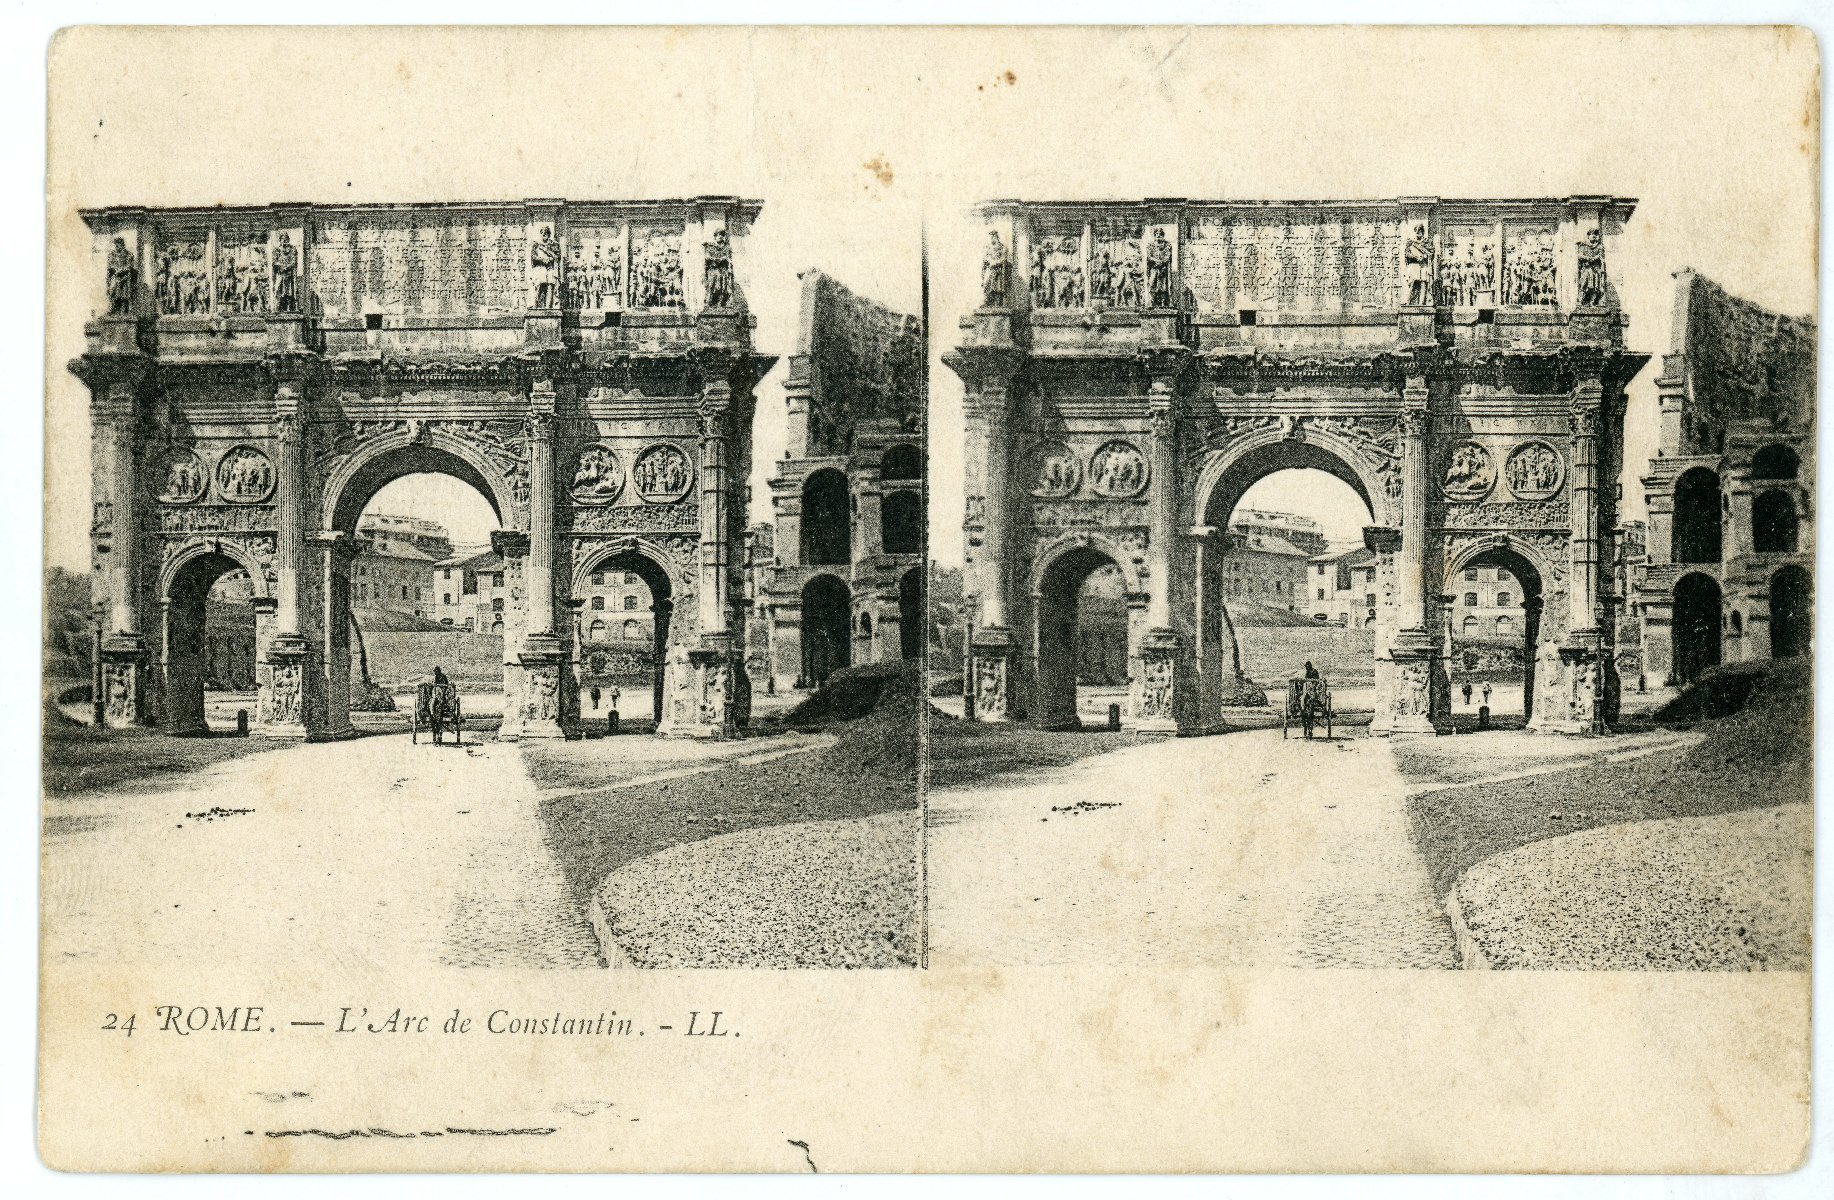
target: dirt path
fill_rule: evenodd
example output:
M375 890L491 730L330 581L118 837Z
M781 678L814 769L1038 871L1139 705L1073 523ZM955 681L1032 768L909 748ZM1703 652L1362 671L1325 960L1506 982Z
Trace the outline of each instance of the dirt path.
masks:
M1276 730L1133 747L1060 769L1028 773L983 789L931 793L928 861L931 963L1258 966L1452 967L1453 938L1409 840L1404 805L1406 789L1387 743L1363 739L1330 743L1283 740Z

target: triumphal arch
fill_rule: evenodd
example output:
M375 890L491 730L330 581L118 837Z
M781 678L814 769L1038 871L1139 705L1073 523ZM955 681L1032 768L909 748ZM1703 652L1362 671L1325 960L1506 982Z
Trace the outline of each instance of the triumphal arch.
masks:
M380 487L409 473L442 472L472 484L495 509L506 576L503 737L561 737L578 720L578 595L590 572L612 568L639 573L655 597L659 733L718 737L735 731L750 702L736 621L754 383L771 361L757 355L735 258L762 206L727 196L651 202L563 201L90 210L82 214L93 233L96 312L75 372L91 389L95 491L93 543L106 719L115 726L154 721L178 733L202 729L202 601L217 577L240 567L252 579L257 614L258 726L271 735L329 739L350 734L349 563L359 548L357 518Z
M1597 732L1611 719L1616 697L1611 589L1601 586L1616 514L1626 384L1646 359L1623 349L1624 321L1609 264L1634 202L1602 195L1530 200L1402 199L1336 202L993 202L979 208L981 301L946 360L966 384L968 590L976 609L968 689L975 718L1075 724L1075 595L1090 571L1113 563L1126 583L1132 719L1142 729L1187 733L1217 728L1241 670L1221 585L1231 511L1252 483L1280 468L1318 468L1345 480L1370 509L1365 539L1377 562L1375 731L1430 732L1449 716L1450 607L1463 571L1506 565L1526 590L1525 666L1532 728Z

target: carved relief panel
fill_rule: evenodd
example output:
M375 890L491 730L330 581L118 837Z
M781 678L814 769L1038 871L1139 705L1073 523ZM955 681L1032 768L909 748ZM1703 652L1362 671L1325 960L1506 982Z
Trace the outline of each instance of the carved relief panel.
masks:
M679 309L685 306L683 266L683 230L680 224L670 226L634 225L629 229L630 249L630 305L639 309Z
M1505 227L1502 304L1512 306L1551 307L1557 304L1555 226L1549 222L1508 223Z
M568 232L568 249L565 275L566 307L580 311L615 311L626 307L625 283L628 248L628 227L622 224L571 227Z

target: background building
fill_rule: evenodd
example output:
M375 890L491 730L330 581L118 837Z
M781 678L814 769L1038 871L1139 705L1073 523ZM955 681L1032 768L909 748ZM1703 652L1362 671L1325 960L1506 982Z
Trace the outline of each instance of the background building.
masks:
M1293 612L1302 611L1305 603L1308 559L1325 551L1327 541L1318 523L1296 514L1239 509L1230 523L1228 551L1223 564L1223 594L1228 602L1256 604Z
M451 554L451 542L444 527L428 520L385 514L367 514L359 521L357 529L365 544L351 564L351 605L358 609L381 609L424 617L432 616L435 564Z
M856 664L921 658L925 642L924 568L925 558L923 340L919 320L860 297L817 270L804 273L798 345L785 386L788 414L787 449L771 482L774 525L768 560L758 557L759 541L753 537L752 620L759 626L749 640L763 647L764 678L752 681L770 691L819 685L834 670Z
M1651 682L1686 683L1718 663L1808 654L1812 633L1813 514L1816 326L1810 319L1785 317L1735 297L1691 270L1678 271L1673 343L1657 385L1660 410L1658 450L1643 481L1647 510L1647 564L1627 587L1641 613L1644 668Z
M1314 620L1351 628L1373 628L1379 597L1376 581L1375 554L1366 547L1358 546L1316 555L1309 563L1307 610Z
M478 632L501 634L508 595L505 563L493 549L466 549L435 565L433 583L435 600L433 615L440 623Z

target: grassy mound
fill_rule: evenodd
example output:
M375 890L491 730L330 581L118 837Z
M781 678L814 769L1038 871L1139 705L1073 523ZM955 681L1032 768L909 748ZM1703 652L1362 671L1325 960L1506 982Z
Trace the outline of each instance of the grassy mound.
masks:
M1785 660L1778 662L1759 660L1709 668L1693 683L1653 714L1653 719L1664 725L1727 717L1744 709L1758 684L1788 673L1788 665L1803 660Z
M851 721L867 716L879 705L881 692L900 677L908 677L913 687L917 676L917 663L893 662L870 664L836 671L817 689L783 716L784 724L801 728L817 727L839 721Z

